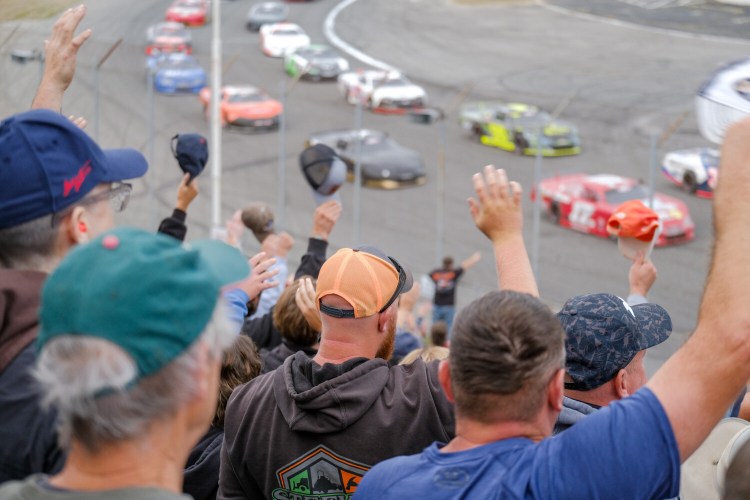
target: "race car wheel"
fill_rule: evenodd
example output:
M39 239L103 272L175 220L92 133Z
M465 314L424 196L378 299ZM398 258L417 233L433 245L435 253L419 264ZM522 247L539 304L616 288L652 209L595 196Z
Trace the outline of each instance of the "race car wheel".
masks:
M686 191L690 193L694 193L697 189L697 181L694 173L690 171L684 173L683 179L682 186Z
M480 125L476 124L473 124L471 131L472 137L474 139L478 142L481 142L481 139L484 134L484 133Z
M524 155L525 149L529 147L528 141L526 139L520 131L516 131L514 134L514 140L515 148L514 152L519 155Z
M560 223L561 216L560 209L559 205L557 203L553 203L550 205L549 214L550 218L555 224L559 225Z

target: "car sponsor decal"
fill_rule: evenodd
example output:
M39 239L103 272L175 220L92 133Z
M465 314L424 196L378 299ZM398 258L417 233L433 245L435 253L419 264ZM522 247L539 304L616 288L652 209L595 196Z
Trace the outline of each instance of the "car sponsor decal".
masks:
M324 446L319 446L276 471L280 486L272 491L272 498L276 500L318 500L325 499L348 500L355 492L364 474L369 470L370 466L359 463L338 455Z

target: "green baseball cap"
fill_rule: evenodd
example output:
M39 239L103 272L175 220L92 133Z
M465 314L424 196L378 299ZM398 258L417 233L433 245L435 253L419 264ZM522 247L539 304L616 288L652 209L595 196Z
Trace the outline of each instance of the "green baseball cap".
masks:
M59 336L70 335L102 338L114 343L128 353L137 365L138 375L134 382L157 372L184 352L199 336L212 317L222 286L245 279L250 271L246 260L237 249L219 241L203 241L187 244L168 236L131 228L118 228L70 251L43 286L40 315L41 326L36 346L38 351L51 340Z

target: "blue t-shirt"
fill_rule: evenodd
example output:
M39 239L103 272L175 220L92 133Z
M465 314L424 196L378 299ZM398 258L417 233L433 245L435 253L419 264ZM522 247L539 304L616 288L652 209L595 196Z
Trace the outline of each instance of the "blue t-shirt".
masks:
M464 451L449 453L439 452L440 445L434 443L418 455L395 458L379 463L364 476L355 495L355 500L401 498L452 499L456 498L539 499L660 499L676 497L679 491L680 475L679 453L670 423L659 401L649 389L644 388L632 396L609 406L587 417L563 433L537 443L525 438L507 439Z

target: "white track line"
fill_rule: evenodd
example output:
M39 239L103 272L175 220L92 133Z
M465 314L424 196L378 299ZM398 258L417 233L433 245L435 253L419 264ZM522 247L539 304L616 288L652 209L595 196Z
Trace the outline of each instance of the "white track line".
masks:
M750 44L750 40L712 35L690 33L672 29L659 28L606 18L592 14L583 13L565 8L549 4L546 0L535 0L535 3L541 7L556 13L563 14L587 20L611 25L626 28L657 33L677 37L724 43L730 43L744 45Z
M387 71L398 71L396 68L384 62L374 58L360 51L340 38L335 32L335 26L336 18L340 12L358 0L344 0L329 12L324 22L323 30L326 37L330 43L354 58L370 66Z

